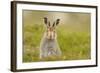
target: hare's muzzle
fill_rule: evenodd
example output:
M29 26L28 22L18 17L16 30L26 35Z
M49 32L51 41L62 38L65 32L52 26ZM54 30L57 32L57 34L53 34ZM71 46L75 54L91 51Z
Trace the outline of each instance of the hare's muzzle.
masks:
M55 37L55 31L51 30L48 30L47 33L47 38L50 39L54 39Z

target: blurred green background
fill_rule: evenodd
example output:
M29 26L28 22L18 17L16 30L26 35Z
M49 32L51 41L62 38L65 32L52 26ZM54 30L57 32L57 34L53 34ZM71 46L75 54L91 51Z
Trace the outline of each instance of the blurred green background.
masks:
M56 29L58 38L57 36L58 43L62 52L62 54L61 59L57 59L56 57L56 59L52 58L45 59L45 61L63 60L79 60L90 59L91 57L90 40L91 36L90 32L91 34L90 27L91 27L90 25L91 14L87 13L83 13L67 12L60 12L48 11L44 11L28 10L23 10L23 62L33 62L42 61L39 58L39 48L40 42L42 38L44 32L46 28L44 23L43 20L44 17L48 17L48 18L52 24L56 19L60 18L58 19L60 19L60 23L57 27Z

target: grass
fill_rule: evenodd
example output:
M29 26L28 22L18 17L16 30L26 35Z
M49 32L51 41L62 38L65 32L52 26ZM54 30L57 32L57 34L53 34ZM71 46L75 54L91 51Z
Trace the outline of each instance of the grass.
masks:
M90 46L90 32L86 29L82 27L80 28L74 28L74 25L72 29L72 26L62 25L58 25L57 30L56 29L58 37L57 38L60 48L62 52L62 54L61 58L58 58L52 57L44 59L43 61L50 61L61 60L78 60L89 59L91 58L90 51L91 51ZM38 24L30 25L32 24L28 25L29 24L25 25L24 24L23 32L24 30L23 38L24 36L23 41L23 62L33 62L42 61L42 60L39 59L39 47L41 39L45 30L44 26L42 25L44 24Z

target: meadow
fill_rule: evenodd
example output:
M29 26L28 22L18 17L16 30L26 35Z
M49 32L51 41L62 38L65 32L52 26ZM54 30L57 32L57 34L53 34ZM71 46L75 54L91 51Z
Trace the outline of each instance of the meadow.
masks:
M62 55L60 59L54 58L50 58L43 60L46 61L51 61L66 60L81 60L90 59L91 57L91 49L90 45L91 41L90 42L91 38L90 29L90 25L86 20L86 24L85 22L81 24L80 23L76 25L74 25L70 23L69 25L66 25L66 23L62 24L61 22L57 27L56 30L57 36L57 40L59 45L62 52ZM42 61L39 58L39 50L40 42L44 33L46 29L44 24L42 23L43 24L36 23L38 24L33 23L35 24L25 23L24 21L23 32L24 30L23 35L23 62L35 62Z
M60 48L62 52L62 56L61 60L71 60L90 59L90 34L87 32L82 31L78 31L73 29L72 30L64 26L60 27L62 26L58 26L56 32L57 30L57 38ZM23 56L24 54L23 61L25 62L29 62L40 61L39 58L39 47L41 39L45 30L44 26L36 24L37 25L25 26L24 32L25 30L24 35L24 40L23 42L24 46L23 50L24 48ZM53 59L49 59L47 60L51 60Z

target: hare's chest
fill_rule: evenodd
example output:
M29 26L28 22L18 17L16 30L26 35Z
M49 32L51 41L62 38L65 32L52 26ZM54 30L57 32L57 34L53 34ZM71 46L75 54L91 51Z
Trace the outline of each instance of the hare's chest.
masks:
M54 48L55 44L55 41L48 41L46 44L47 48Z

